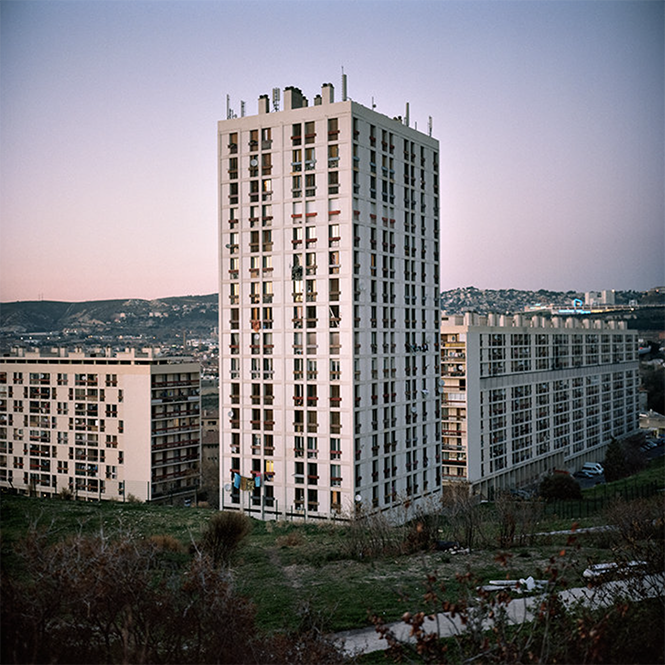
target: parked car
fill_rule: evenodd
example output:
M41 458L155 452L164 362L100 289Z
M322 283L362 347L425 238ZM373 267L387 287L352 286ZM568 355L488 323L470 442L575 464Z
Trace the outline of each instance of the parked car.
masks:
M596 474L591 472L587 470L580 470L574 473L573 472L573 477L578 478L589 478L593 477L598 474Z
M603 466L599 463L595 462L588 462L583 465L582 470L588 472L592 475L600 475L604 474L604 470Z

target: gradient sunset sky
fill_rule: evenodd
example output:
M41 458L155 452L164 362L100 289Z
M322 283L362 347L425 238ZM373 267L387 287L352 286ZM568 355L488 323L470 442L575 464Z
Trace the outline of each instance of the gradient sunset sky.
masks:
M257 113L257 98L274 87L297 86L311 101L323 82L333 82L340 100L342 66L347 75L349 97L390 117L403 114L408 100L412 124L426 132L428 116L433 116L433 135L440 140L441 186L441 286L564 290L643 289L665 284L664 161L664 4L657 1L364 1L112 1L38 2L1 0L0 15L0 300L66 300L160 297L212 293L217 289L216 121L225 117L227 93L236 112L245 99L247 116Z

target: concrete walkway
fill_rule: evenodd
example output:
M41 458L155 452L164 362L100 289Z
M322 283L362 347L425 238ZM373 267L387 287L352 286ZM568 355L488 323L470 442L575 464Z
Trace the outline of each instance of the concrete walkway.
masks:
M606 583L593 588L583 587L564 590L558 594L561 601L568 606L583 602L592 608L597 608L612 605L619 596L626 596L643 598L665 596L665 573L641 578ZM335 639L351 657L375 651L385 650L388 646L373 627L336 633ZM533 620L543 595L513 599L506 607L508 622L515 624ZM426 618L423 624L425 632L437 633L441 637L449 637L460 633L466 629L458 616L454 617L447 613L441 613L432 618ZM411 636L411 627L403 622L396 622L387 625L400 642L416 642ZM483 630L491 628L491 621L483 621Z

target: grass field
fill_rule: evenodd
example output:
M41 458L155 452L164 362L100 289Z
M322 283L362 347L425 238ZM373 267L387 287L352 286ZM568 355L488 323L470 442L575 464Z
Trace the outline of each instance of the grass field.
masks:
M511 549L505 567L495 559L499 553L489 512L483 539L471 553L454 555L433 550L364 558L350 555L349 541L353 536L349 526L339 522L300 523L292 522L253 522L252 532L234 555L232 566L238 590L257 606L257 625L264 630L294 629L298 626L300 610L305 606L319 618L326 630L337 631L369 625L369 614L375 614L389 621L398 619L405 611L420 607L427 575L432 575L445 584L445 597L455 600L459 583L456 576L472 571L481 583L496 578L541 578L552 557L565 570L572 585L582 583L581 572L591 563L611 560L612 538L605 534L580 534L571 548L566 535L540 536ZM2 568L12 574L14 544L32 527L47 529L54 540L76 533L92 534L102 529L107 533L121 533L130 530L141 537L170 536L181 542L185 551L194 546L213 511L205 508L179 508L137 503L88 503L4 495L0 504ZM544 532L571 527L572 522L556 515L542 518L537 525L537 531ZM663 463L661 458L632 483L662 479ZM598 511L576 522L582 527L603 523L603 512ZM600 491L613 492L613 484L606 488L586 491L589 497Z

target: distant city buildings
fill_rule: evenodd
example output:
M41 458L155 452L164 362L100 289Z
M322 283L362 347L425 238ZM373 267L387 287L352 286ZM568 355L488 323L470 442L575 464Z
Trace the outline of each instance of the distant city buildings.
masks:
M278 110L280 91L259 98L259 115L224 120L219 123L220 353L221 504L225 508L243 509L260 518L288 514L323 518L362 507L390 511L407 499L414 505L440 492L440 439L437 389L439 348L439 169L437 140L408 126L408 119L391 119L346 98L335 103L333 85L325 84L311 107L297 87L284 90L284 110Z
M112 353L109 349L91 353L55 349L30 352L21 350L0 359L0 487L41 496L52 496L65 491L78 498L153 501L178 501L194 496L199 483L201 450L200 395L200 366L184 358L163 356L150 349Z
M442 318L441 330L442 448L443 482L463 480L470 483L474 492L491 497L496 490L518 487L533 483L554 470L574 470L587 461L602 461L607 446L613 438L622 438L638 431L638 394L639 384L636 331L628 330L625 323L555 318L466 314Z
M588 306L611 305L615 304L615 290L605 290L600 292L586 292L585 295L584 304Z

